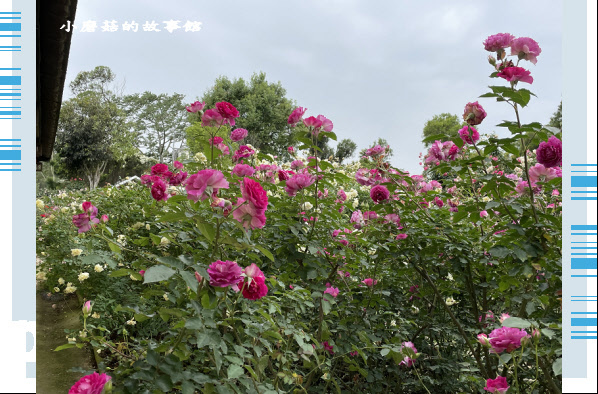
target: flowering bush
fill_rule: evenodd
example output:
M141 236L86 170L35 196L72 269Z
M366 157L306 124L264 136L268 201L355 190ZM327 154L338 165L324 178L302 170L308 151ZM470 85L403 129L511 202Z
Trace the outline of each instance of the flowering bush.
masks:
M99 368L110 367L115 392L374 392L437 393L474 392L558 392L560 369L560 304L556 295L561 287L560 139L555 130L536 123L520 124L519 112L527 106L533 94L516 86L525 80L513 78L483 95L512 106L515 120L499 124L511 133L504 138L482 136L480 129L487 112L478 101L465 104L463 129L451 142L432 135L423 173L413 175L390 166L384 159L388 147L372 147L359 162L344 166L318 158L316 141L323 136L336 139L332 122L323 115L305 117L307 110L299 106L289 116L290 127L302 123L305 127L292 129L299 144L288 151L294 159L283 164L243 143L245 131L231 130L239 113L230 103L216 103L216 108L204 110L203 103L193 103L186 109L211 127L211 147L196 160L154 166L139 185L95 190L84 197L83 215L79 210L82 194L52 196L48 206L39 203L38 255L42 261L38 276L52 292L77 293L84 303L84 331L64 347L90 343L104 358ZM496 53L492 78L504 83L500 75L508 66L507 48L521 61L535 61L541 50L530 41L505 34L487 39L485 48ZM215 151L226 136L234 164ZM110 216L108 221L93 220L99 211Z

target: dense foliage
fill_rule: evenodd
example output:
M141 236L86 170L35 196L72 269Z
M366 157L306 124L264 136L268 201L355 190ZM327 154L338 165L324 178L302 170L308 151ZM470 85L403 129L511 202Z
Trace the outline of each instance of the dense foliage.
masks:
M492 76L497 82L485 96L512 107L514 119L497 125L510 131L509 138L482 137L478 130L487 113L478 102L467 103L458 136L443 142L439 136L430 136L431 147L423 161L437 173L449 175L439 181L393 169L386 160L390 148L377 144L364 152L365 160L344 166L317 157L319 137L336 139L332 122L322 115L308 117L305 108L294 108L287 120L298 142L287 150L293 159L282 163L243 142L251 132L235 124L241 113L229 102L193 103L186 110L199 117L210 134L210 147L191 160L157 165L137 183L85 193L60 193L38 202L40 278L52 292L80 295L83 306L83 330L70 333L66 348L91 344L102 360L97 367L111 377L109 391L129 393L179 392L258 393L292 392L451 393L559 392L560 360L561 218L560 130L534 123L520 124L519 115L534 94L518 85L531 79L518 60L535 61L540 49L532 39L499 34L488 38L485 49L496 53ZM84 383L106 385L107 375L88 375ZM509 46L517 59L517 66L505 57ZM540 140L536 152L526 148Z

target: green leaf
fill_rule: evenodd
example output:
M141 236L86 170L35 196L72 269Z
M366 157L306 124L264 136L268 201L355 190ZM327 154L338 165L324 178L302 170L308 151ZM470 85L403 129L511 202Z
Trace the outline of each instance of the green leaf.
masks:
M390 350L389 348L383 348L380 352L380 353L383 357L389 354Z
M168 375L160 375L156 380L156 384L159 389L166 393L171 391L173 387L173 383Z
M215 229L211 224L202 222L200 222L196 224L198 228L204 237L206 237L210 243L212 243L215 237L216 230Z
M113 271L108 275L111 277L121 277L131 275L133 271L129 269L120 269Z
M77 345L73 343L69 343L57 347L54 351L60 351L66 349L71 348L76 346Z
M273 262L274 262L274 257L271 252L262 246L260 245L256 245L255 247L261 252L269 259Z
M555 333L553 330L547 328L543 328L542 330L541 328L541 333L550 339L552 339L554 337Z
M195 277L195 275L187 271L180 271L179 274L180 274L187 285L193 292L197 293L198 285L199 285L197 280Z
M116 244L112 242L108 242L108 245L112 252L119 254L121 253L121 248Z
M244 368L238 365L232 364L228 367L227 374L228 379L234 379L238 378L243 375L244 375Z
M557 376L562 374L562 358L559 358L553 362L552 367L554 374L557 375Z
M531 327L531 323L527 320L516 317L510 317L506 319L505 319L502 324L503 327L510 327L523 329Z
M147 269L144 275L144 283L152 283L161 281L169 279L173 275L174 275L176 271L170 268L163 265L156 265Z

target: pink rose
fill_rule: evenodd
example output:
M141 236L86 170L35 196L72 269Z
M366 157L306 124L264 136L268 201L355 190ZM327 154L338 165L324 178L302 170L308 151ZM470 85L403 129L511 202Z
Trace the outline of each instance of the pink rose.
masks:
M293 146L289 146L287 149L287 150L290 154L294 154L295 150Z
M87 375L83 377L70 388L68 394L99 394L103 393L104 387L112 378L104 373L100 374L94 372L93 374Z
M253 204L258 210L266 210L268 205L268 197L266 192L263 188L260 183L252 179L248 178L244 178L242 183L241 190L243 199L249 203Z
M173 165L176 169L180 170L184 168L184 165L179 161L174 161Z
M362 283L363 283L369 287L372 287L378 283L378 281L371 278L367 278L362 281Z
M153 184L151 188L151 194L153 198L157 201L166 201L169 197L168 193L167 192L167 186L162 179L157 179Z
M350 220L350 223L354 223L353 227L356 229L361 229L365 224L363 213L359 210L357 210L352 213Z
M407 238L408 236L408 234L402 233L400 234L398 234L396 238L398 240L403 240Z
M528 60L534 64L538 63L537 62L537 56L539 56L541 52L541 49L536 41L530 38L526 37L521 37L513 40L511 44L511 55L517 55L519 59Z
M489 36L483 43L485 50L492 52L500 52L504 49L510 47L512 42L515 38L514 36L508 33L500 33L493 35Z
M235 125L234 119L240 117L239 111L231 104L227 102L219 102L215 104L215 106L217 111L225 121L224 123L228 123L231 127Z
M562 143L556 136L552 136L545 142L541 142L539 146L536 150L536 157L538 162L542 164L547 168L562 166Z
M173 186L177 186L181 184L187 179L188 173L188 172L183 171L172 175L169 179L169 185Z
M168 171L168 166L167 164L159 163L151 167L151 175L161 176L167 173Z
M417 350L412 342L403 342L402 344L401 351L405 356L403 360L399 364L399 365L403 365L409 367L413 366L415 362L415 357L417 353Z
M482 333L479 333L477 337L478 342L483 346L488 347L490 347L490 343L488 338L486 334ZM481 320L481 315L480 317L480 322Z
M458 131L459 135L464 142L465 143L472 145L478 141L479 141L480 136L477 130L474 128L470 126L466 126L464 127Z
M485 388L483 389L493 394L505 394L510 387L507 382L506 378L498 375L496 379L487 379Z
M201 111L205 106L205 102L201 102L197 101L188 106L186 106L186 110L189 112L194 113Z
M390 196L390 193L388 189L384 186L380 185L376 185L371 188L370 192L370 196L372 200L376 203L381 203L389 200Z
M222 116L217 110L213 109L209 109L203 114L202 119L202 126L207 127L221 126L225 122Z
M232 175L233 174L240 177L248 176L252 176L253 175L255 171L253 167L249 165L243 164L236 164L232 171Z
M233 289L237 289L237 285L242 278L242 269L235 261L222 261L218 260L210 265L207 270L210 280L210 285L214 287L226 287L233 286Z
M233 156L233 161L239 161L240 159L247 158L251 156L256 152L248 146L246 145L241 145L235 152Z
M105 214L101 216L101 218L102 222L106 223L110 220L109 219L108 215L105 215Z
M327 351L330 355L332 355L334 354L333 347L327 342L329 341L325 341L321 343L321 344L326 352Z
M464 110L463 118L469 125L474 126L479 124L483 121L487 114L481 105L477 101L472 103L467 103Z
M492 331L489 336L489 340L493 353L499 354L506 350L509 353L517 349L521 346L521 339L528 337L528 333L524 330L516 328L506 327L502 327Z
M304 114L307 110L307 108L299 107L293 110L288 119L288 124L294 127L301 121Z
M481 211L479 215L480 215L481 218L485 218L489 216L488 212L486 210L482 210L484 211Z
M238 206L233 212L233 218L243 225L245 229L250 228L254 229L257 228L263 228L266 222L265 209L260 209L256 208L256 206L249 202L245 204L246 201L243 199L238 199L236 205Z
M303 122L305 126L309 128L316 129L320 128L322 125L322 121L315 117L312 116L303 120Z
M334 298L336 298L338 295L340 291L339 289L331 286L330 283L327 283L326 285L327 287L325 291L324 290L324 294L329 294Z
M220 188L229 188L229 184L222 173L220 171L211 169L204 169L206 170L201 170L196 174L190 176L185 183L188 196L188 199L195 201L202 200L216 196Z
M556 178L562 176L562 171L559 175L559 171L557 171L557 167L546 168L543 164L538 163L529 169L529 174L531 182L534 183L539 181L542 182L546 182Z
M530 71L526 70L521 67L508 67L501 70L497 75L500 77L505 79L510 82L517 83L518 81L525 82L531 84L533 83L533 78L531 75Z
M250 300L256 300L261 298L267 295L268 291L268 287L265 283L264 277L257 277L248 282L241 281L238 285L242 292L243 297Z
M308 187L312 185L315 181L315 177L310 174L306 171L300 172L294 175L288 180L286 182L285 190L290 197L295 196L299 191Z
M212 145L217 145L223 142L223 138L218 136L214 136L213 138L209 139L209 144Z
M234 142L238 142L242 140L247 137L248 133L249 132L245 129L241 128L237 128L231 132L230 139Z
M144 270L140 270L139 273L143 278L146 271Z

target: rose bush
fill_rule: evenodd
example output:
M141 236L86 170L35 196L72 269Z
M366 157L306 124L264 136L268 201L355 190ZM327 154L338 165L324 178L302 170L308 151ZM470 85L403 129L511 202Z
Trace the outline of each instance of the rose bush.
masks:
M239 112L227 102L205 111L200 102L190 105L187 110L213 127L202 159L154 166L140 184L50 196L38 208L39 280L44 280L49 291L76 293L90 310L84 316L84 331L70 333L68 347L91 344L101 357L98 369L110 371L113 392L251 393L290 392L454 393L459 392L558 392L560 369L560 304L556 294L561 288L560 140L557 130L536 123L522 124L518 113L528 105L533 94L517 85L525 79L511 78L507 85L492 86L487 96L512 106L515 120L500 123L511 135L501 138L480 133L487 110L478 101L465 104L461 134L449 142L432 135L423 173L412 175L383 161L388 147L374 147L358 162L344 166L318 158L316 141L323 135L336 140L332 122L323 115L309 116L302 106L289 113L289 126L299 144L288 151L294 160L283 163L242 143L239 131L225 144ZM541 50L530 41L503 34L484 43L504 63L495 66L491 77L504 84L508 47L519 60L535 61ZM211 140L234 152L232 163ZM109 221L93 220L99 212L108 215Z

